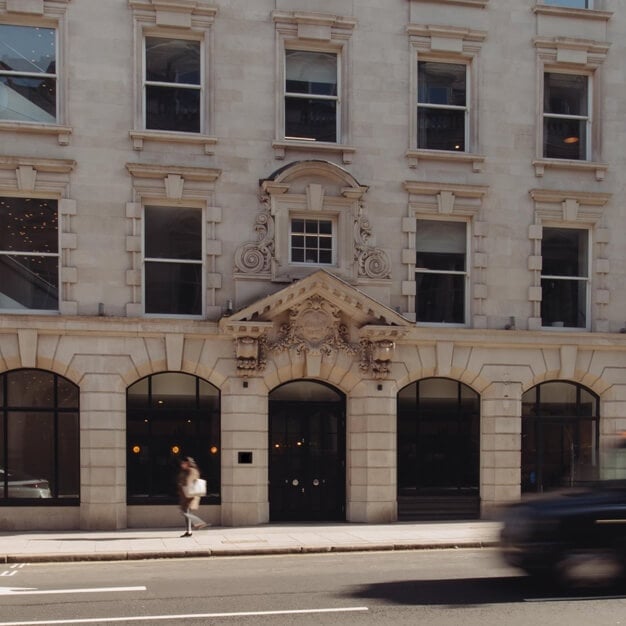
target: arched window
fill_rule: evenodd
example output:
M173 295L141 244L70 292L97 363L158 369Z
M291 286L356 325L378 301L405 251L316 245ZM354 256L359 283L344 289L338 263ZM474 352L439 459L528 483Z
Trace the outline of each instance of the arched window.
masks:
M178 458L192 455L198 464L202 475L207 481L207 503L219 503L220 493L220 397L218 388L196 376L182 373L167 372L149 376L131 385L127 392L127 496L129 504L169 502L175 501Z
M0 500L4 503L27 504L78 504L80 487L79 440L79 389L74 383L54 373L35 369L21 369L0 374Z
M566 486L573 486L597 478L599 446L599 401L597 396L579 384L559 381L538 384L522 396L522 469L521 484L522 492L541 492Z
M412 383L401 390L398 395L397 413L398 485L398 514L400 519L432 519L477 517L479 513L480 400L479 395L463 383L445 378L429 378Z

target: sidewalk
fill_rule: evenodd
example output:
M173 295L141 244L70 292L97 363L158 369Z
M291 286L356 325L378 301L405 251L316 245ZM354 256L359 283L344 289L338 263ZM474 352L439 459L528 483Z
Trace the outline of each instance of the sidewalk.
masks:
M378 551L422 549L486 547L497 545L500 523L476 520L463 522L426 522L373 525L345 523L341 524L276 524L236 528L212 527L195 531L192 537L180 538L181 528L107 531L50 531L0 532L0 563L46 562L103 560L127 560L221 556L284 554L325 552Z

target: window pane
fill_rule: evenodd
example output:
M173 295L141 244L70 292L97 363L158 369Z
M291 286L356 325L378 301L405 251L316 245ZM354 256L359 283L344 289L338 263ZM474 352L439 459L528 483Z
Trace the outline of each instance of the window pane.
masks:
M285 105L285 136L295 138L313 139L319 141L336 142L337 138L337 106L336 101L332 101L287 97Z
M16 310L23 309L54 310L58 309L58 257L41 257L0 255L0 309L9 309Z
M337 96L337 55L333 53L314 52L289 50L286 53L286 92L331 96Z
M466 106L466 66L462 64L431 62L418 62L418 102L423 104L427 103L441 105Z
M444 150L465 151L465 111L461 110L431 109L420 107L418 111L418 148Z
M5 120L44 123L54 123L56 119L56 79L51 77L41 78L32 78L12 76L0 76L0 120Z
M591 0L543 0L543 4L573 8L590 8L591 4L590 5Z
M79 403L79 388L70 381L61 377L57 377L57 403L59 408L74 409L78 409Z
M145 267L145 310L147 314L202 315L202 264L146 262Z
M583 75L565 74L547 72L544 76L544 112L552 114L563 115L588 116L588 77Z
M586 281L570 280L548 279L543 278L541 282L542 288L541 316L543 326L568 327L584 328L586 324L587 294L587 285Z
M443 221L418 219L417 224L416 247L418 251L423 252L436 252L435 251L464 253L466 249L466 222Z
M587 121L569 119L544 117L544 156L548 158L554 158L578 160L585 160L587 157Z
M151 37L146 37L146 80L150 81L180 84L189 84L200 85L200 42L196 41Z
M464 323L465 293L465 275L429 274L416 272L417 289L416 304L417 320L421 322L442 323Z
M23 498L30 497L50 497L42 495L50 489L54 494L55 490L54 477L54 414L50 412L8 412L8 446L9 454L7 468L9 472L9 497Z
M200 132L200 90L193 88L177 88L154 86L146 86L146 128L154 130L164 130L184 132Z
M80 430L78 413L60 413L58 417L58 433L57 431L59 473L58 486L56 495L59 497L71 497L78 498L80 490L79 435Z
M32 369L10 371L6 374L7 384L7 406L10 408L26 408L45 407L49 408L54 406L55 382L53 374L45 371Z
M200 260L202 256L202 209L188 208L153 207L145 207L145 256L149 258L158 258Z
M163 409L184 408L197 408L196 377L191 375L180 373L168 372L152 376L152 406Z
M542 275L548 276L588 277L588 231L581 229L547 228L543 228L542 244Z
M58 253L58 233L57 202L53 200L21 198L0 197L0 223L2 227L0 231L0 251L54 253Z

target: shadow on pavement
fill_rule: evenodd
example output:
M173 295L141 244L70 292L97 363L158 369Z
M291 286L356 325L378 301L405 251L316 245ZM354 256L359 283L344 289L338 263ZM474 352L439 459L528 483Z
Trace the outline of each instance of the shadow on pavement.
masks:
M359 600L380 600L401 605L441 605L462 607L489 604L543 601L554 599L579 600L592 598L597 599L609 597L626 598L623 587L615 588L568 590L559 589L556 585L547 585L526 577L512 577L475 578L447 580L412 580L377 583L355 588L346 595Z

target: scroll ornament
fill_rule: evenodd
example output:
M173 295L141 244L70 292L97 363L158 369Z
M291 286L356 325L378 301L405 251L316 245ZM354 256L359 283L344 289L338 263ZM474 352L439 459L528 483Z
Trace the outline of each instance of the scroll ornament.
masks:
M271 264L274 253L274 220L269 210L265 210L257 215L254 228L258 239L254 242L246 242L237 249L234 261L238 270L243 273L262 273L269 272L271 268Z
M389 257L382 249L369 245L369 241L373 230L367 217L361 215L354 221L354 237L355 243L354 258L357 263L359 277L363 277L375 279L387 279L391 278L391 267Z

